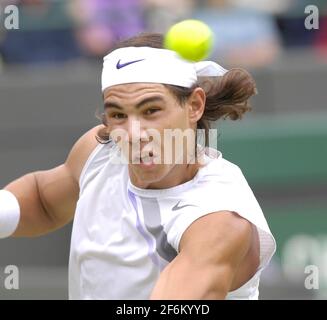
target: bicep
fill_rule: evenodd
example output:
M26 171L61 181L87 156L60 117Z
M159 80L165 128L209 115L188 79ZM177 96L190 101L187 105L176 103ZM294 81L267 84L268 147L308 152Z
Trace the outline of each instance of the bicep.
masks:
M79 187L78 182L73 175L71 171L66 164L60 166L48 171L35 173L37 182L39 195L42 205L46 211L50 219L55 223L56 227L60 227L66 224L72 220L74 214L79 193Z

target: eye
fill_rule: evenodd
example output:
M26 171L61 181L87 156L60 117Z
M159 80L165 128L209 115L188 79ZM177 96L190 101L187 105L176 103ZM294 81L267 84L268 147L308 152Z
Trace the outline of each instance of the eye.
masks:
M112 118L119 120L126 118L126 115L122 113L112 113L114 114L110 114L109 117Z
M156 112L157 112L161 110L158 108L151 108L147 109L144 113L146 115L150 115L155 113Z

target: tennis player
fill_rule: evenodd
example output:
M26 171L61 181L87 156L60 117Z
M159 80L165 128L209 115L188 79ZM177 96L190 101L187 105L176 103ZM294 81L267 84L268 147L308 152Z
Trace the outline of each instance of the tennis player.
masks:
M241 69L226 70L212 61L193 63L183 60L174 52L162 48L162 36L158 34L143 34L121 42L104 60L102 76L102 89L104 101L103 125L93 128L78 140L63 164L50 170L30 173L12 182L0 191L0 237L33 237L51 232L74 220L72 234L69 267L69 299L258 299L258 289L261 272L268 264L275 250L275 242L258 202L238 166L224 159L221 152L208 147L209 122L222 118L239 119L249 109L248 100L255 92L255 83L249 74ZM198 143L199 129L204 129L205 143Z

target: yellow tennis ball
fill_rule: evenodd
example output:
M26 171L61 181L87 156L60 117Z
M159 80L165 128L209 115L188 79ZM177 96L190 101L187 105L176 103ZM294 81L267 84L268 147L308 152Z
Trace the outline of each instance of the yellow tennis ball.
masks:
M180 54L184 59L194 61L199 61L204 59L209 55L213 45L213 34L210 28L203 22L198 20L190 19L179 22L174 25L169 29L165 35L164 40L164 47L168 49L173 50Z

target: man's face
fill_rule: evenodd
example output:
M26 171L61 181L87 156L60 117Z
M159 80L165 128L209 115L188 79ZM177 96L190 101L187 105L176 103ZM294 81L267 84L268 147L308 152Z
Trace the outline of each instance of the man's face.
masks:
M194 113L194 100L199 100L197 104L201 104L201 93L190 101L181 106L170 91L162 84L135 83L114 86L104 91L105 112L106 120L111 137L120 145L125 156L128 160L130 176L137 181L142 181L142 185L149 187L159 187L162 180L168 178L172 171L183 163L187 163L187 154L191 154L194 149L194 131L198 118ZM181 134L188 136L185 140ZM176 134L178 138L171 138Z

